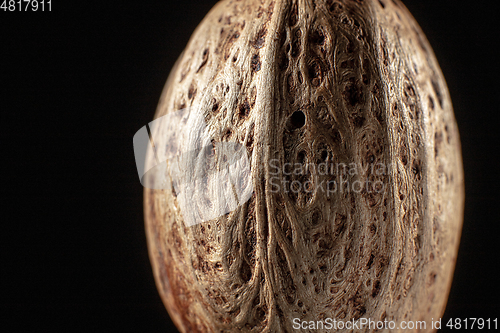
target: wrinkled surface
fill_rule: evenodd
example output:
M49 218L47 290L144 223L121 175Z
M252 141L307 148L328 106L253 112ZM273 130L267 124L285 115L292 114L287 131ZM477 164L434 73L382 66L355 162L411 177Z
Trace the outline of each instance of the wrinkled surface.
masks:
M145 218L151 260L159 291L172 318L181 332L292 332L293 318L305 320L370 318L374 320L427 320L430 332L430 318L440 318L445 308L457 251L463 212L463 177L458 131L446 85L432 50L418 26L401 2L385 0L345 1L320 0L274 1L220 1L199 26L171 73L158 107L156 118L186 108L193 108L204 121L214 143L237 142L247 148L254 194L249 200L228 214L191 226L186 225L174 189L145 190ZM383 184L383 191L355 190L323 191L320 186L341 176L349 184ZM356 163L357 173L322 172L306 165L335 165ZM310 184L296 192L279 185L284 181ZM303 172L296 174L287 171L286 165L304 165Z

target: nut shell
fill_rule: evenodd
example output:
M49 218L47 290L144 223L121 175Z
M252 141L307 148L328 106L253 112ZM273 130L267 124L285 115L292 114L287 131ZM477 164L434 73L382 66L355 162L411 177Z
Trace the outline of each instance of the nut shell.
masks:
M293 318L305 321L316 321L328 318L346 321L363 317L381 321L426 320L429 332L431 318L440 318L444 311L451 283L463 218L464 188L459 136L447 87L431 47L415 20L400 1L379 0L335 1L310 0L296 1L243 0L219 2L199 25L171 73L159 103L155 119L188 108L204 123L213 143L237 142L247 150L253 194L235 209L224 215L189 226L174 188L145 190L144 203L149 251L157 286L168 311L180 332L293 332ZM336 167L332 172L322 172L309 166L322 164ZM320 189L333 180L340 185L334 192ZM297 191L285 186L284 182L303 185ZM214 195L208 205L217 206L221 199ZM300 173L288 172L290 167L303 166ZM371 190L364 184L378 184L380 191ZM347 165L344 174L337 166Z

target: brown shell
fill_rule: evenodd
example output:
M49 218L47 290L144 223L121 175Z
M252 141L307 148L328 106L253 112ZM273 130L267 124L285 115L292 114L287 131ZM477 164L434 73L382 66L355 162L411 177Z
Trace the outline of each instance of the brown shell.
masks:
M157 109L156 118L181 109L197 105L215 142L234 141L245 146L249 156L254 193L251 199L228 214L190 227L186 226L173 189L145 191L145 216L150 256L159 292L173 320L181 332L293 332L293 318L303 321L316 321L328 318L348 320L363 318L394 321L427 320L427 328L420 331L432 331L430 321L442 316L446 303L457 253L463 215L464 188L459 136L447 87L431 47L414 19L401 2L396 0L233 0L219 2L199 25L171 73ZM347 190L329 193L320 190L320 186L340 175L308 170L297 175L285 173L287 163L305 165L322 162L338 165L356 163L364 172L344 175L348 181ZM275 182L309 181L312 190L273 190ZM383 184L383 191L348 190L355 181ZM374 169L373 165L387 166L386 172Z

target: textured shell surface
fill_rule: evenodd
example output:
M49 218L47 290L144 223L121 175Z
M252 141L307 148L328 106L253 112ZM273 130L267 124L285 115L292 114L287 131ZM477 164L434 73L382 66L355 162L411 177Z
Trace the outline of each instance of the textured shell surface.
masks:
M189 131L202 131L200 146L235 143L246 157L248 172L243 176L251 186L244 199L228 205L220 192L181 197L173 178L192 174L199 164L196 156L169 178L172 186L161 189L145 189L144 204L149 251L158 290L171 317L180 332L293 332L295 317L302 321L318 321L330 318L347 321L368 318L375 321L427 321L427 327L420 332L433 331L430 320L442 317L450 288L462 226L464 195L463 174L459 135L447 86L429 43L412 16L399 0L227 0L218 2L199 25L170 74L157 108L156 119L186 110L199 121L189 124ZM213 211L197 222L191 217L199 200ZM166 142L182 130L181 119L165 133ZM209 168L220 171L223 161L217 157ZM183 151L195 148L188 134ZM358 331L375 331L367 327Z

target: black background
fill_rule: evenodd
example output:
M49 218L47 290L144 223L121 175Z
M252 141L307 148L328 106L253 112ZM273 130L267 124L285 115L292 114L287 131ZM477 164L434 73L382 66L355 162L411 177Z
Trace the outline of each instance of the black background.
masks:
M55 332L175 332L156 290L147 253L142 211L142 189L136 173L132 142L134 133L152 119L159 97L172 65L185 46L193 30L216 1L74 2L53 0L51 12L0 12L0 101L3 179L0 248L1 263L0 330L6 332L48 331ZM499 72L497 12L494 1L408 0L404 2L422 27L433 47L448 83L461 135L466 181L465 220L455 276L444 319L459 317L499 317L498 257L499 217L498 145L499 133Z

